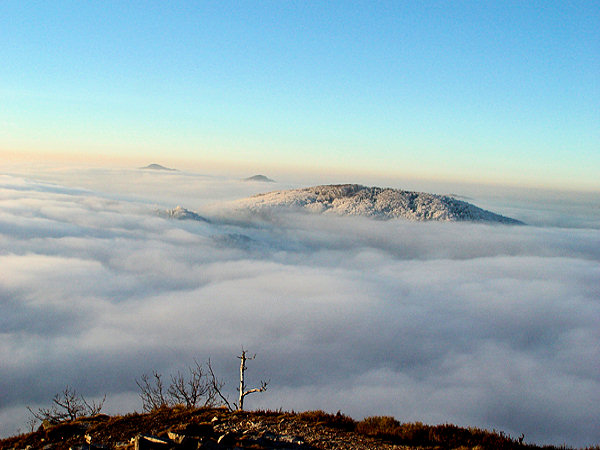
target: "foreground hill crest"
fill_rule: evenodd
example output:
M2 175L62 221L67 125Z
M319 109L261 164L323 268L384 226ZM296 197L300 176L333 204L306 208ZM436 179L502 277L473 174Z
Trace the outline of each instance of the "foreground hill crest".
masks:
M439 425L426 425L419 422L411 423L401 423L392 417L382 416L370 417L358 422L339 412L335 415L321 411L311 411L300 413L278 411L230 412L222 408L205 408L163 407L144 414L135 413L112 417L101 414L55 424L44 424L36 431L6 439L0 441L0 449L57 450L106 450L110 449L127 450L339 450L400 450L463 449L494 450L527 449L557 449L551 446L540 446L523 443L524 435L516 439L501 432L492 432L475 428L461 428L451 424Z
M257 195L237 201L235 206L257 212L272 209L291 209L304 210L317 213L325 213L341 215L355 215L383 219L400 218L413 221L467 221L512 224L523 224L520 221L485 210L467 202L448 196L389 188L371 187L355 184L343 184L339 185L323 185L305 188L271 192Z

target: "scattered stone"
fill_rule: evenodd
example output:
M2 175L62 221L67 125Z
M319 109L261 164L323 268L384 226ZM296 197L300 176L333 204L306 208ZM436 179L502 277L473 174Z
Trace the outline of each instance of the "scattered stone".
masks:
M108 450L108 447L101 445L95 445L87 443L85 444L81 444L75 445L70 447L69 450Z
M218 438L217 443L223 446L232 446L237 440L237 438L235 434L231 432L227 432L223 434Z
M208 440L201 441L198 445L198 450L222 450L222 449L221 445L217 443L218 442L213 439L206 439Z
M169 439L177 444L183 444L187 437L186 435L173 432L169 431L167 435Z
M298 436L283 435L279 437L279 440L283 442L290 443L298 445L303 445L305 442L303 438L299 436Z
M204 437L202 436L211 437L214 435L214 428L212 423L206 422L202 422L200 423L192 423L188 424L185 428L185 435Z
M169 448L171 444L169 440L155 436L145 435L139 435L135 436L135 450L164 450Z

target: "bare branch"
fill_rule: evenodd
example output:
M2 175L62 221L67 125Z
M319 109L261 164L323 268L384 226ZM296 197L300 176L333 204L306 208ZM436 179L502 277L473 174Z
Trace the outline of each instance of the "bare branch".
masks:
M90 405L82 395L81 399L87 409L87 415L93 416L99 414L101 411L104 405L106 398L106 394L105 394L102 399L97 403L93 400Z
M234 411L234 409L228 401L226 397L222 394L221 390L224 385L224 383L216 378L212 366L210 359L209 358L207 365L210 377L211 388L214 393L220 398L223 403L230 411ZM237 404L236 407L237 410Z
M149 375L143 374L140 378L139 382L136 378L136 383L140 389L140 396L142 400L144 411L152 411L168 405L167 399L165 398L162 380L162 375L155 371L153 371L153 381L150 381Z
M94 402L88 403L84 397L80 395L68 385L61 394L56 394L52 400L53 404L51 408L39 408L37 412L32 410L29 406L27 408L34 418L42 422L47 420L51 423L58 423L67 420L73 420L79 417L87 415L94 415L99 414L105 402L106 396L98 403Z
M257 392L263 392L267 390L267 387L269 383L269 381L261 381L261 386L258 388L256 388L245 391L244 395L246 395Z
M71 388L68 385L61 394L56 394L53 400L55 404L66 411L66 414L70 420L73 420L80 416L85 414L85 407L76 391Z

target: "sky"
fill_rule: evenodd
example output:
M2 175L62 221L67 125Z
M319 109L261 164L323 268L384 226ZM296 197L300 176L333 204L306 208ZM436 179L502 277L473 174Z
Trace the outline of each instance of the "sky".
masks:
M0 3L0 158L10 162L25 160L94 162L127 165L162 161L165 165L281 173L340 173L347 177L374 176L517 185L598 192L600 101L600 7L596 1L408 2L301 2L297 1L223 2L29 2L7 0Z
M249 386L271 379L268 391L247 397L247 408L341 411L359 420L371 415L391 415L403 422L445 423L499 430L530 443L585 446L600 443L597 421L600 414L600 329L600 212L593 198L500 198L473 193L472 202L529 223L525 226L440 222L429 223L294 213L256 216L231 207L230 201L270 189L297 187L279 183L251 183L232 178L194 173L77 167L0 174L0 438L28 429L28 407L47 409L53 396L68 385L91 401L106 398L104 413L126 413L143 409L135 379L156 370L167 379L192 364L211 360L230 400L235 399L241 347L258 357L249 363L246 378ZM197 211L211 222L170 220L156 212L180 206Z

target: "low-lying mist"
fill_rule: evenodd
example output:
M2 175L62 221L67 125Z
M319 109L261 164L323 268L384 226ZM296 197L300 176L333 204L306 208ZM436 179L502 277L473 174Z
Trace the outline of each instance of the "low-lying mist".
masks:
M299 214L254 217L217 207L217 202L288 186L254 183L182 173L150 174L135 171L46 173L37 178L0 174L0 437L26 430L27 407L49 406L52 396L68 385L92 399L107 394L106 412L141 410L135 379L156 369L166 375L209 358L231 395L235 394L237 355L243 346L258 357L248 364L248 383L271 379L268 392L247 399L248 408L319 409L341 411L358 419L370 415L393 415L400 420L495 428L537 443L588 445L600 443L597 420L600 415L600 233L597 221L597 203L564 220L565 202L552 209L552 198L539 205L539 216L533 203L514 205L490 197L478 206L504 205L500 212L536 225L512 226L459 223L419 223ZM156 214L155 209L179 205L206 215L212 222L168 220Z

